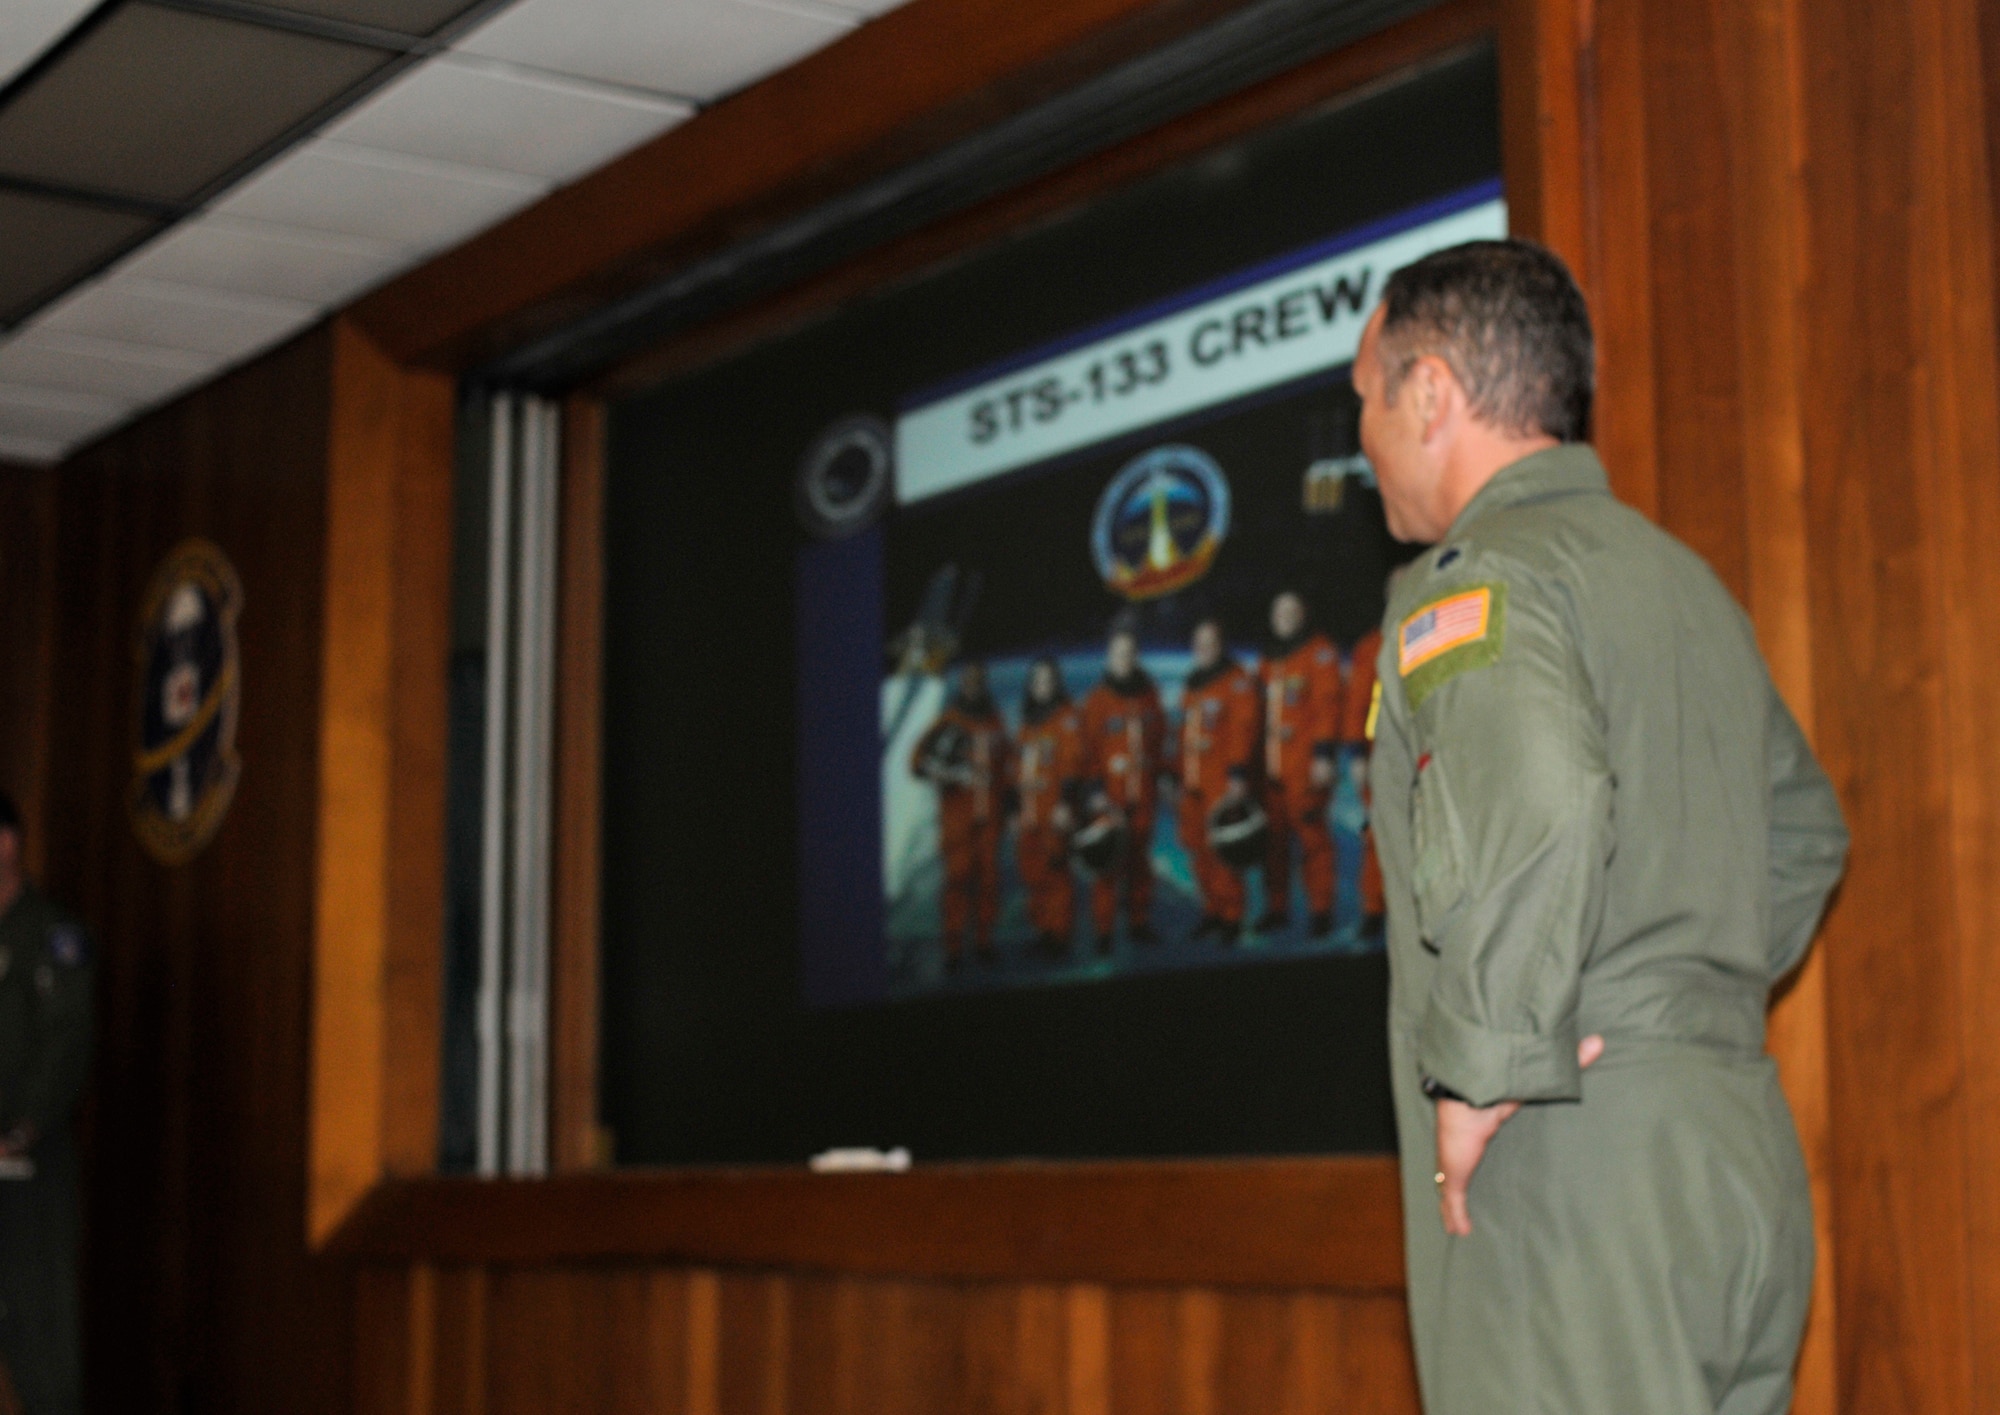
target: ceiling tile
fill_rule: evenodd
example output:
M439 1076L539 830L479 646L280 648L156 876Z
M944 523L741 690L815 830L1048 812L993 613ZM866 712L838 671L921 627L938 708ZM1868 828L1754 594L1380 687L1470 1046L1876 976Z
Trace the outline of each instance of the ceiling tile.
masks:
M132 409L132 405L108 399L0 382L0 432L12 439L41 443L74 443L122 420Z
M835 39L852 26L847 20L719 0L518 0L459 43L463 52L703 101L718 97L791 63Z
M416 68L365 101L326 132L329 137L378 149L560 181L588 172L693 114L687 103L471 59L446 56Z
M824 0L824 3L871 18L879 16L904 4L906 0Z
M119 272L143 278L298 301L322 308L340 304L396 273L408 262L403 250L385 242L211 214L181 224L121 265Z
M0 344L0 381L89 394L136 404L155 403L218 370L227 361L226 356L165 349L31 328Z
M40 329L232 357L258 350L314 320L320 311L304 303L233 294L119 275L100 281L65 298L38 321Z
M16 320L66 284L86 274L155 227L153 221L85 205L0 190L0 296L0 322Z
M225 215L366 238L395 245L414 255L435 250L483 229L547 191L548 182L322 140L308 144L256 175L219 203L215 210Z
M4 425L0 422L0 461L16 463L27 466L45 466L59 461L71 444L67 439L59 440L37 439L10 435Z
M98 0L8 0L0 6L0 86L4 84L36 59L97 5Z
M893 7L900 0L838 0L721 0L722 3L739 4L851 26L858 20Z
M432 34L453 18L473 7L477 0L260 0L271 8L389 30L412 36L426 36Z
M131 3L100 24L0 108L0 172L43 182L169 202L188 201L386 63L390 53L195 13Z

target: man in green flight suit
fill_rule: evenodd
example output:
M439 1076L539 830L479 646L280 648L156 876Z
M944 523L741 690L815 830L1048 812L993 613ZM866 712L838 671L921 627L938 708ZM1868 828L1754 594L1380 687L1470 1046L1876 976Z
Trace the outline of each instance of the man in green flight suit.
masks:
M1697 555L1615 499L1586 436L1595 357L1584 298L1558 259L1538 246L1477 241L1423 258L1389 279L1353 366L1363 438L1396 537L1430 544L1396 586L1385 617L1372 764L1377 844L1388 888L1392 1071L1402 1159L1410 1311L1425 1407L1434 1415L1777 1415L1787 1409L1813 1268L1811 1204L1798 1140L1763 1037L1768 990L1804 955L1848 844L1833 791L1770 679L1748 620Z
M70 1125L90 1060L93 977L88 936L79 924L26 882L22 867L23 826L14 802L0 792L0 1169L0 1303L0 1354L27 1415L75 1415L81 1406L77 1271L79 1227L76 1153Z

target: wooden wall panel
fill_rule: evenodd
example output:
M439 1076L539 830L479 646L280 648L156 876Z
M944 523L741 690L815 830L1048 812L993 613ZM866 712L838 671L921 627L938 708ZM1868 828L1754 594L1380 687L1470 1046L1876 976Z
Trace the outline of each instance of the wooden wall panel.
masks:
M366 1261L488 1262L518 1266L630 1261L963 1279L1308 1288L1391 1295L1402 1290L1401 1209L1394 1163L1387 1155L1313 1158L927 1165L903 1174L815 1174L802 1167L619 1169L532 1179L431 1178L379 1184L332 1240L330 1249Z
M42 812L47 775L46 734L50 709L49 655L53 647L55 484L51 471L0 464L0 787L14 798L28 827L24 855L30 875L39 875L43 865Z
M355 1316L347 1273L310 1257L302 1240L314 825L307 804L316 794L328 347L314 333L97 445L57 472L47 809L47 884L98 932L100 1039L87 1118L86 1339L91 1408L98 1411L339 1412L350 1409L348 1352ZM125 804L136 728L134 637L140 598L156 566L179 540L198 534L216 542L242 576L240 789L215 841L189 866L168 870L143 854L130 828Z
M598 1123L600 943L602 724L599 686L602 680L604 587L604 408L594 399L573 396L564 406L559 523L560 527L553 825L550 1150L552 1167L560 1172L587 1169L610 1162L610 1138Z
M1982 134L1993 58L1983 55L1973 0L1915 0L1897 7L1819 0L1801 31L1811 226L1805 457L1820 736L1853 818L1855 856L1826 938L1833 1111L1843 1408L1856 1411L1988 1411L2000 1406L2000 1313L1994 1308L2000 1252L1992 1115L2000 1073L1995 943L2000 939L2000 746L1991 727L2000 608L1990 550L2000 532L2000 431L1993 309L1993 199Z
M315 1241L324 1239L378 1180L428 1171L436 1166L443 950L447 712L451 587L454 385L447 377L401 369L344 319L332 328L327 445L325 696L318 730L322 789L314 804L319 847L315 900L313 1175L309 1229Z
M1397 1299L1316 1293L1032 1284L965 1284L631 1266L440 1269L433 1302L415 1300L408 1270L375 1268L361 1279L362 1304L377 1326L397 1329L369 1338L360 1363L373 1410L493 1415L561 1411L647 1412L651 1415L981 1415L1416 1415L1407 1333ZM428 1369L412 1365L412 1352L427 1353ZM476 1302L446 1297L476 1291Z

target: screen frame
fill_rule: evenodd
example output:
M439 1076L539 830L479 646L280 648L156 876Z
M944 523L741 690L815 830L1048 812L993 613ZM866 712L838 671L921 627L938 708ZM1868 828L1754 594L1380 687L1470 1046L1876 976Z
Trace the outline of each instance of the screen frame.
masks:
M555 1178L497 1183L428 1179L378 1184L354 1211L332 1247L360 1255L434 1253L445 1240L488 1255L517 1222L515 1206L532 1194L541 1214L611 1201L591 1223L554 1226L531 1244L543 1258L653 1255L744 1266L827 1267L943 1278L1013 1277L1046 1280L1206 1281L1224 1285L1299 1285L1364 1292L1393 1291L1402 1253L1393 1158L940 1165L906 1176L809 1176L792 1167L725 1171L601 1170L608 1156L595 1112L596 905L594 732L599 708L595 650L582 647L560 667L552 1092ZM1503 170L1513 228L1572 253L1589 249L1579 109L1562 36L1531 0L1454 0L933 227L885 245L617 365L570 400L564 499L579 508L601 505L602 448L594 439L604 400L717 361L846 299L916 275L1007 230L1477 43L1500 44ZM583 527L565 538L562 580L582 623L601 610L602 540ZM921 1192L921 1243L882 1245L882 1204ZM1297 1245L1332 1212L1363 1218L1353 1242ZM448 1241L430 1217L456 1211L462 1238ZM1154 1221L1136 1227L1108 1221L1135 1203ZM1009 1215L1006 1235L981 1243L997 1212Z

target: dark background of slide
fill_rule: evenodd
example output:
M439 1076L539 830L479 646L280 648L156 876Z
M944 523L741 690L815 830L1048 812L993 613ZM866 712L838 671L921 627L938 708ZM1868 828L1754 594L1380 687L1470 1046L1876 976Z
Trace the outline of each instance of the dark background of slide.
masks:
M885 622L882 535L811 543L793 514L793 472L815 436L838 417L862 410L889 420L909 393L1198 284L1496 176L1499 167L1496 75L1491 51L1481 49L1156 176L967 256L940 272L835 311L783 339L616 405L610 420L605 711L603 1109L622 1163L796 1162L830 1144L910 1145L919 1159L1261 1154L1389 1150L1384 963L1378 954L1120 978L1100 983L839 1007L809 1007L803 996L799 840L859 831L879 856L879 807L799 796L801 654L813 675L808 688L876 731L882 663L814 660L800 623ZM804 565L847 591L801 605ZM878 791L877 761L830 775Z

